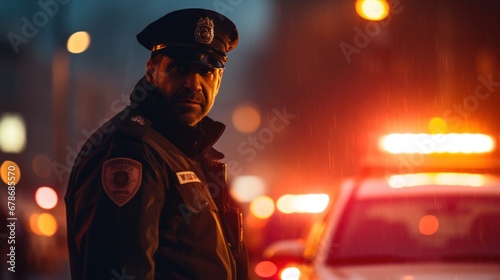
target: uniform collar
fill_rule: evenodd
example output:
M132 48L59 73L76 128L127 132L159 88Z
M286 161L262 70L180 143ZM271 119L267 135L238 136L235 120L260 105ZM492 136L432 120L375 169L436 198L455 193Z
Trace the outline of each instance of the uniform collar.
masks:
M203 118L195 127L191 127L179 121L173 117L169 109L169 105L159 98L159 93L153 88L148 88L147 80L143 77L136 85L130 97L131 102L129 106L152 122L151 127L171 142L187 155L190 156L203 155L210 159L222 159L224 155L212 148L212 147L221 136L225 128L223 123L215 121L208 117Z

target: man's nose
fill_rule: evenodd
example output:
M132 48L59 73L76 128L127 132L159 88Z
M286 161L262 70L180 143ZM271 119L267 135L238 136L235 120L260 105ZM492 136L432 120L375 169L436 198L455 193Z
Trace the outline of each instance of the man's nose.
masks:
M185 87L190 89L193 93L202 89L200 81L201 79L200 74L196 72L191 72L193 73L188 74L184 85Z

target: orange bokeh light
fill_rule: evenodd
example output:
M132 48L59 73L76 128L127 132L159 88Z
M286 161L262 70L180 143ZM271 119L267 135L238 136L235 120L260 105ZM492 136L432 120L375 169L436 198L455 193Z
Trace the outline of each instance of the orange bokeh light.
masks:
M436 233L439 227L439 221L436 216L432 215L425 215L420 219L419 224L419 230L422 235L430 236Z
M277 271L277 266L273 263L269 261L262 261L256 265L254 270L257 276L264 278L267 278L273 276Z
M275 210L274 202L271 197L265 196L260 196L256 198L250 203L250 211L252 215L259 219L267 219L267 218L271 217Z
M260 125L261 121L261 115L257 107L251 104L245 104L237 107L233 112L232 119L234 127L240 132L245 133L251 133L257 130Z

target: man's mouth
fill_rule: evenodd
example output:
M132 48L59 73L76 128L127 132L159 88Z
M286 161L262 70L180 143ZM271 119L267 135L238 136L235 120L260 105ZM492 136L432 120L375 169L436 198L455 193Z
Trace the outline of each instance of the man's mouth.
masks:
M176 101L179 103L187 103L200 104L200 102L195 100L189 99L183 99Z
M176 103L181 106L188 106L192 107L196 106L201 107L201 103L195 100L191 100L185 99L183 100L178 100Z

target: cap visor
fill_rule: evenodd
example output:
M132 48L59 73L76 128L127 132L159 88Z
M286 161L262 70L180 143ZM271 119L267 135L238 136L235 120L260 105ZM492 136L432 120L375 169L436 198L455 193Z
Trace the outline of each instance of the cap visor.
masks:
M224 68L224 65L216 56L209 52L204 52L197 49L184 49L186 48L181 49L171 48L167 47L167 48L161 50L157 52L163 55L179 61L187 62L192 63L203 65L215 68Z

